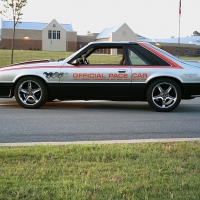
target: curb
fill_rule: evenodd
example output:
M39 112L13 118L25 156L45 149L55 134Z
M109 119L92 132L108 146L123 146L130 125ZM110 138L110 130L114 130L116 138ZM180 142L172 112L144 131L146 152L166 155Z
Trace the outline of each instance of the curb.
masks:
M64 145L81 144L126 144L143 143L155 143L162 142L160 143L177 142L189 142L200 141L200 138L165 138L163 139L145 139L127 140L115 140L97 141L86 141L68 142L35 142L17 143L0 143L0 147L4 147L5 146L9 147L26 146L46 145Z

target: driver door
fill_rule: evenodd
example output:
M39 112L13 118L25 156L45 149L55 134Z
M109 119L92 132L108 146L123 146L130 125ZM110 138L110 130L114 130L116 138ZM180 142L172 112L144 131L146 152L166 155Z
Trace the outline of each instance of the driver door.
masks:
M94 47L92 53L90 52L88 56L86 53L80 55L76 58L76 62L70 64L66 63L62 68L60 72L64 74L60 79L62 93L64 98L77 99L122 99L122 98L126 99L130 97L131 89L131 70L129 66L122 62L123 56L119 50L117 54L117 48L115 48L115 55L111 55L111 49L102 49L98 50ZM85 56L85 58L82 57Z

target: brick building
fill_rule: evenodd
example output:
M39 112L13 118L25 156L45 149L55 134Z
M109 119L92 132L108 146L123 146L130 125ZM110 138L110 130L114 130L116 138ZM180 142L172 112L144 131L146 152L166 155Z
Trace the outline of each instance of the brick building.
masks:
M200 36L192 36L188 37L184 37L180 38L180 51L179 48L179 38L176 38L162 39L154 41L154 44L168 52L172 54L173 55L177 56L178 54L182 56L200 56Z
M72 24L60 24L54 19L49 23L24 22L17 24L16 28L15 39L15 49L34 50L57 51L68 51L73 52L79 49L84 46L90 42L97 41L139 41L148 42L153 44L165 50L173 55L178 55L179 50L179 55L192 56L200 56L200 36L186 37L180 39L180 52L178 46L178 38L162 39L154 40L147 38L141 36L133 32L132 30L126 23L118 27L106 28L100 33L89 33L85 35L77 35L77 32L73 30ZM11 49L12 43L13 22L1 19L0 42L0 48Z
M48 23L44 23L26 22L18 23L16 27L15 38L15 49L22 49L26 50L33 49L41 50L58 51L76 51L77 47L77 34L73 29L71 24L59 24L55 19ZM1 46L5 48L6 49L11 49L12 36L13 30L13 22L11 21L4 21L2 18L1 23L2 26L1 31Z

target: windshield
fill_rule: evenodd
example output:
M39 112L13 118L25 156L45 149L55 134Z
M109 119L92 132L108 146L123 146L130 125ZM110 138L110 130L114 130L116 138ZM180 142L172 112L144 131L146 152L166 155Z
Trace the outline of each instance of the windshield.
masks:
M77 55L79 53L85 48L89 45L87 45L83 47L71 55L65 59L65 62L67 62Z

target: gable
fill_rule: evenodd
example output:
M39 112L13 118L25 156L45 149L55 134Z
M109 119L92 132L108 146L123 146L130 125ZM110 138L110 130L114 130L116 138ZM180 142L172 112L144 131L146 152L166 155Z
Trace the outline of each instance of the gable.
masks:
M135 34L129 26L125 23L114 32L112 34L112 41L137 41L137 34Z
M49 23L49 24L45 26L43 30L49 29L54 30L54 29L57 30L64 30L64 29L55 19L53 20Z

